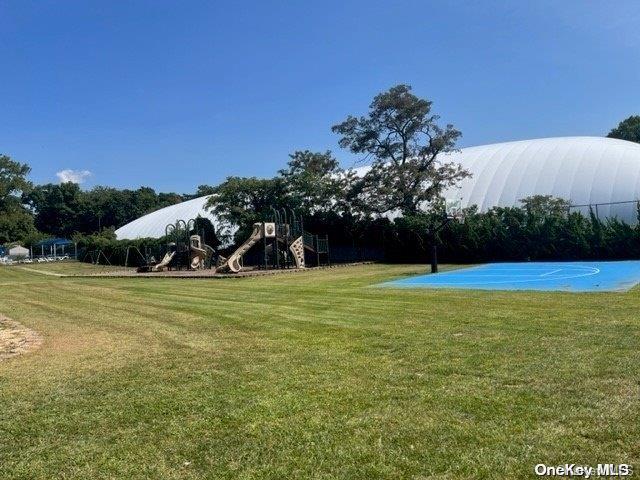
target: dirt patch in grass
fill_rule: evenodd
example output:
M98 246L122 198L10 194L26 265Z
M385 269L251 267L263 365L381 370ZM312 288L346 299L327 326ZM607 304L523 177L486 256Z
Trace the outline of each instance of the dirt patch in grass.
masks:
M1 315L0 316L0 362L8 358L22 354L37 348L42 344L42 337L35 331L26 327L19 323Z

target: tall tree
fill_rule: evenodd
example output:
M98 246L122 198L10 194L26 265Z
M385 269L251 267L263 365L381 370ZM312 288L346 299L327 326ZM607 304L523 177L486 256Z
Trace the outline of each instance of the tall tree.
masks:
M21 240L35 231L32 215L25 206L23 198L31 189L33 185L26 179L31 169L28 165L14 161L8 156L0 154L0 243Z
M21 194L28 192L31 188L31 184L26 178L31 170L29 166L12 160L9 156L4 155L0 155L0 211L6 212L22 206Z
M341 168L338 161L333 156L330 151L323 152L313 152L306 150L292 153L286 169L278 171L284 182L288 198L291 204L302 211L305 215L311 215L319 213L336 212L343 212L347 206L345 195L354 177L354 173Z
M637 143L640 143L640 116L636 115L632 115L619 123L618 126L611 130L607 136L608 137L626 140Z
M224 241L230 240L229 235L237 228L237 238L246 236L254 222L263 221L271 215L271 207L278 208L285 206L285 185L281 178L263 179L252 177L228 177L225 181L211 190L213 194L206 206L222 221L223 230L218 232L218 237Z
M86 206L79 185L71 182L41 185L36 187L25 197L36 213L35 222L37 229L44 233L56 236L67 237L74 233L82 231L83 217Z
M376 96L371 104L367 115L358 117L350 116L344 121L332 127L332 131L341 135L339 145L357 154L364 153L371 161L371 167L362 180L358 187L366 205L373 211L379 213L399 210L405 215L416 214L421 206L437 199L444 189L457 183L470 174L458 164L447 162L439 155L454 150L455 144L461 133L449 124L444 127L438 125L439 116L431 113L432 102L415 96L408 85L398 85Z

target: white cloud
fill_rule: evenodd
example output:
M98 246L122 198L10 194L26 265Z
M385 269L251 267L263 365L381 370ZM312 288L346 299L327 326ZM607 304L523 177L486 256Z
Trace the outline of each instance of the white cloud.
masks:
M85 170L78 170L66 169L55 173L61 183L71 182L79 184L83 183L86 179L92 175L91 171Z

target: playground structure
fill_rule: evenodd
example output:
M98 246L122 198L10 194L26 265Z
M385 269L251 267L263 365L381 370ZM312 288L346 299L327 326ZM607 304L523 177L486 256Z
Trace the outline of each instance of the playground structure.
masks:
M261 260L255 268L262 269L303 269L310 263L317 266L330 264L329 242L327 235L321 236L312 234L304 230L303 219L292 210L271 208L272 214L268 221L255 223L249 236L227 259L203 241L202 236L197 233L195 218L187 221L178 220L173 224L166 225L165 230L166 247L157 258L146 249L144 254L136 247L128 247L126 254L125 265L129 262L130 254L138 255L143 261L143 265L137 268L137 272L161 272L169 270L195 270L210 269L217 273L240 273L244 267L244 256L255 246L261 245Z
M161 259L158 263L154 257L148 253L144 255L136 247L133 252L145 259L145 265L138 268L138 272L161 272L167 270L197 270L216 267L216 262L220 257L214 249L203 242L201 235L191 233L196 231L196 219L191 219L187 221L178 220L173 224L165 225L165 237L167 241L166 249ZM128 249L126 256L128 261L130 252Z
M272 215L269 221L254 223L252 232L247 240L230 255L228 259L224 260L216 270L222 272L239 273L243 267L243 257L249 250L262 241L262 261L257 268L270 269L307 268L306 254L312 255L315 265L330 264L330 257L328 236L314 235L304 230L303 219L292 210L271 208Z

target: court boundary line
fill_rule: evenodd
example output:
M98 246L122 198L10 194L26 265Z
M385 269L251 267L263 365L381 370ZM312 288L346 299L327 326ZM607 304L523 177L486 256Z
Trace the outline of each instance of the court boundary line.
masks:
M406 279L401 279L389 282L386 282L382 285L395 286L401 286L412 287L419 286L433 287L444 286L448 287L465 286L476 286L493 285L536 282L545 281L547 282L587 277L601 273L600 268L583 265L576 265L571 267L572 268L591 270L584 273L576 275L567 275L553 278L543 277L543 275L538 275L538 278L523 279L517 280L486 281L466 282L450 282L426 283L411 283ZM443 272L443 274L460 273L471 269L462 269ZM474 268L490 267L495 264L484 264Z

